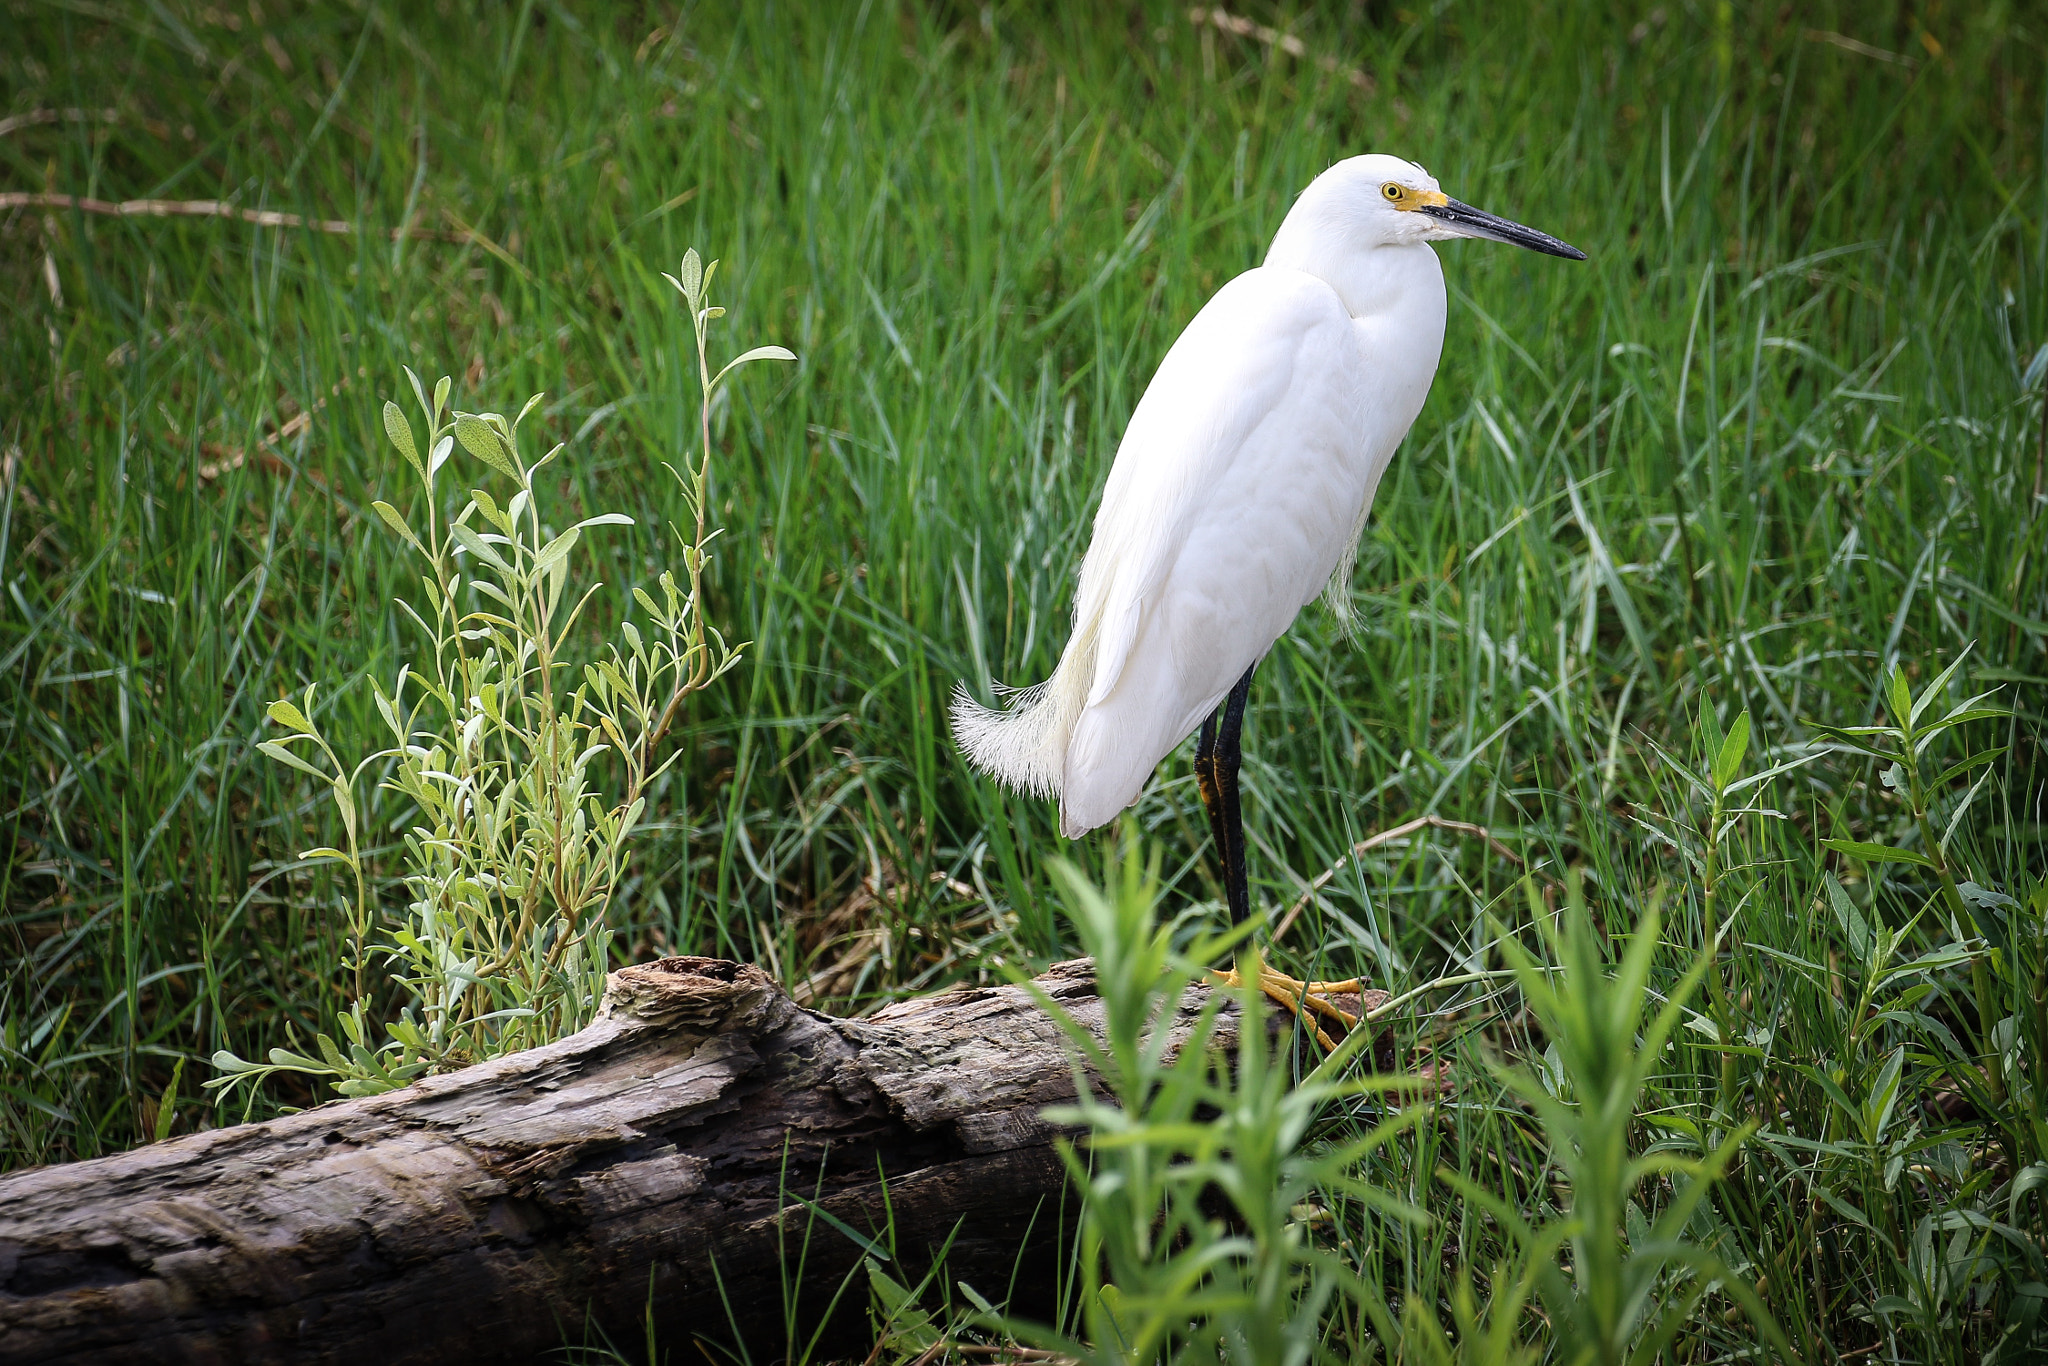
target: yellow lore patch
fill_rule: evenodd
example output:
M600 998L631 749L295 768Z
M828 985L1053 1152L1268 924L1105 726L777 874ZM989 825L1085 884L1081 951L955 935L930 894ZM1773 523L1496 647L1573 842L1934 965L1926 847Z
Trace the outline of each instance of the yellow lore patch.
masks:
M1450 202L1448 196L1437 190L1420 190L1398 182L1388 181L1381 188L1382 195L1392 207L1405 211L1413 211L1426 207L1441 206Z

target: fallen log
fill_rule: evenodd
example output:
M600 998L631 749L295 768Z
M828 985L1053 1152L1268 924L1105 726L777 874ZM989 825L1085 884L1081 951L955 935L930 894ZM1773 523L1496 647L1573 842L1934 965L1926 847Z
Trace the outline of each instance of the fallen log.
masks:
M1041 1109L1073 1097L1070 1056L1056 1025L1021 987L975 988L893 1005L866 1020L837 1020L795 1005L758 968L714 959L671 958L614 973L599 1020L570 1039L365 1099L332 1102L285 1118L191 1135L110 1157L0 1176L0 1362L531 1362L600 1328L615 1344L640 1341L646 1320L686 1357L693 1338L772 1361L819 1330L828 1349L867 1351L863 1248L832 1222L893 1245L896 1274L915 1280L942 1246L948 1275L1036 1317L1049 1313L1062 1225L1072 1226L1063 1172ZM1058 963L1037 984L1079 1019L1100 1030L1091 963ZM1173 1027L1185 1032L1207 997L1194 988ZM1235 1044L1235 1005L1223 1013L1218 1043Z

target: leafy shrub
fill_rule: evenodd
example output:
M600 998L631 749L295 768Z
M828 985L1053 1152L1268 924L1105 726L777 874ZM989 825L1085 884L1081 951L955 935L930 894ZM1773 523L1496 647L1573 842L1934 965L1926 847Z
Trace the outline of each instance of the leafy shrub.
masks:
M311 849L301 857L337 861L353 875L352 1003L336 1020L342 1039L316 1034L317 1055L273 1047L265 1064L216 1053L220 1097L283 1070L328 1078L342 1095L378 1094L422 1075L542 1044L577 1030L593 1016L610 960L605 915L653 781L676 760L661 747L687 700L739 662L740 654L705 617L702 592L716 530L708 521L711 401L726 377L755 359L795 359L780 346L753 348L712 373L707 354L707 329L725 310L708 302L712 274L692 249L671 282L688 303L699 370L701 456L682 470L666 465L681 486L694 522L675 532L683 568L658 575L659 596L635 589L645 626L623 618L603 658L576 665L575 628L598 585L578 586L571 559L586 529L633 522L615 511L585 517L557 531L541 473L566 452L560 443L528 463L519 429L544 398L535 394L515 417L450 410L448 377L428 392L407 369L427 434L423 445L397 403L383 405L384 432L419 482L421 510L411 519L383 500L372 504L383 523L424 566L421 601L399 603L417 633L418 657L400 666L389 688L369 680L391 744L348 766L319 728L316 687L268 708L284 736L259 745L273 759L327 782L348 846ZM403 832L404 913L388 927L375 909L355 787L372 772L406 801L414 823ZM457 445L511 488L503 497L477 485L453 517L439 515L440 481ZM369 1015L370 969L388 966L403 1003L377 1044ZM608 755L616 789L600 790Z

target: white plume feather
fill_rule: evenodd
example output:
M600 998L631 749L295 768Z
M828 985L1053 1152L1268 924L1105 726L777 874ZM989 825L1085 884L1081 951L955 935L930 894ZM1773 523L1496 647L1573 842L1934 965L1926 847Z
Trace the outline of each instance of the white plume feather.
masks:
M981 705L960 683L950 706L956 744L977 769L1015 791L1042 799L1062 796L1066 750L1075 723L1085 705L1094 669L1096 631L1092 625L1076 632L1051 679L1027 688L997 687L1006 704L995 709Z

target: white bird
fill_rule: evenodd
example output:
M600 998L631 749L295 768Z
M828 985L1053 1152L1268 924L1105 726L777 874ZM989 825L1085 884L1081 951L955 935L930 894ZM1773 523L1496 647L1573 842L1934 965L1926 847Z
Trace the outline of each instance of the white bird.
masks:
M1384 470L1422 407L1439 361L1446 323L1446 290L1431 241L1476 236L1582 261L1585 254L1555 238L1448 198L1421 165L1377 153L1341 160L1308 185L1278 229L1264 263L1223 285L1174 342L1131 417L1103 493L1076 593L1072 633L1053 676L990 710L959 688L952 709L956 742L976 768L1023 793L1059 799L1063 834L1076 839L1134 802L1157 764L1200 726L1196 769L1235 924L1250 915L1237 788L1242 716L1253 669L1301 610L1325 589L1339 607L1365 520ZM1269 995L1347 1025L1351 1018L1319 998L1356 983L1303 983L1261 971Z

